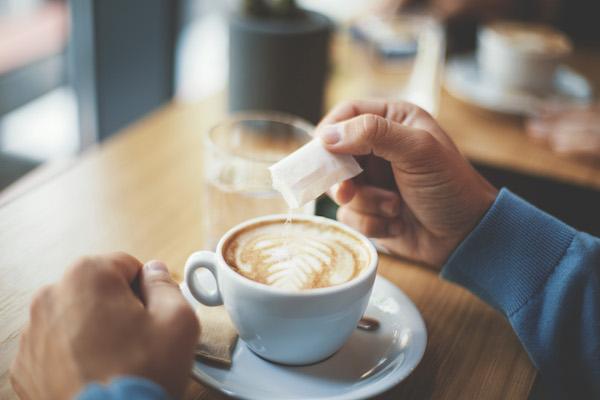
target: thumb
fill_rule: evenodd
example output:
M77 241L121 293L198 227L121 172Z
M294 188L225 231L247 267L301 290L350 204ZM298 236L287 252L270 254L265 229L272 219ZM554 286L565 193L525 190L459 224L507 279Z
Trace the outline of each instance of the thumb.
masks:
M339 123L320 126L315 133L320 138L330 152L357 155L364 155L373 154L395 164L412 164L418 160L423 160L423 156L432 155L442 150L442 146L433 135L424 130L400 124L384 117L372 114L364 114Z
M171 277L166 265L162 262L154 260L146 263L143 269L140 282L141 296L142 300L150 314L159 319L169 319L180 312L178 311L183 308L189 308L189 306L181 293L177 284Z

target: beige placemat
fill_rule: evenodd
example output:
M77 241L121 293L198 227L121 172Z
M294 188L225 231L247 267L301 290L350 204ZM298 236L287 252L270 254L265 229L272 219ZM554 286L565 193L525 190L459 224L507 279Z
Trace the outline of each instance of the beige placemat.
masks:
M210 307L199 305L195 311L200 322L201 327L199 339L196 349L196 355L201 358L229 367L232 362L232 354L236 344L238 336L237 332L229 316L223 306Z

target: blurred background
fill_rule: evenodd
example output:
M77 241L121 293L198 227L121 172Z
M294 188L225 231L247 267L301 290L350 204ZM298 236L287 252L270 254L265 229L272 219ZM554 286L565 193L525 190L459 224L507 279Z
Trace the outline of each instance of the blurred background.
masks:
M71 160L163 105L171 102L193 104L211 99L225 99L228 111L271 110L289 112L315 124L326 110L339 100L362 97L381 97L413 101L438 117L465 154L485 176L498 186L508 186L540 207L591 233L600 234L600 109L595 101L600 81L600 29L589 1L579 0L360 0L248 1L172 0L0 0L0 200L28 190L31 173L48 177L65 171Z

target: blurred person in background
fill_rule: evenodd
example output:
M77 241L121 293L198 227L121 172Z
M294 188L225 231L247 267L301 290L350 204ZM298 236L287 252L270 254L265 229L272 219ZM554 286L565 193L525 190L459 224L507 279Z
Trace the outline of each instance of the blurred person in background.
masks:
M587 44L597 44L600 39L600 27L597 22L597 17L590 2L586 0L383 0L378 7L388 12L398 12L415 9L428 11L447 23L451 34L460 33L463 46L474 46L474 34L477 23L500 18L540 22L550 24L565 32L576 42ZM472 34L470 40L466 37L468 33Z
M600 160L600 102L591 106L581 107L548 108L544 110L536 117L529 120L526 125L528 135L547 144L555 151L562 154L592 158Z
M514 19L549 24L565 32L577 45L592 46L600 44L600 27L593 3L585 0L407 0L383 0L379 9L388 12L399 12L416 9L427 10L445 22L448 33L449 52L454 52L474 48L476 28L478 24L494 19ZM529 119L526 123L526 129L529 136L546 144L553 150L560 154L600 159L600 103L585 107L564 105L549 107L541 111L537 117Z

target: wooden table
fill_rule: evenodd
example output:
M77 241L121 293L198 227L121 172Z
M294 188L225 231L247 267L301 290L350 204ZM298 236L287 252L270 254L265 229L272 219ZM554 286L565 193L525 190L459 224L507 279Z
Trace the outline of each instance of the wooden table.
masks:
M439 117L440 122L470 161L531 176L546 178L565 183L574 184L596 190L600 190L600 161L559 155L543 144L534 141L527 137L524 131L523 122L520 118L500 115L478 109L472 106L468 106L444 92L442 96L442 105Z
M82 156L71 167L0 207L0 393L1 400L14 398L8 379L8 368L16 352L20 333L28 318L28 307L35 289L58 279L67 265L80 255L118 250L129 252L142 260L157 258L166 261L177 279L181 279L182 267L187 256L200 246L203 211L200 207L202 170L200 137L210 125L223 116L222 100L213 99L200 104L190 105L172 104L141 121L113 139ZM535 371L507 322L495 311L464 290L441 280L434 272L409 263L382 256L379 272L408 293L423 315L429 334L429 341L423 361L405 381L379 398L386 399L526 399L535 376ZM188 388L186 399L223 399L221 395L193 381Z

